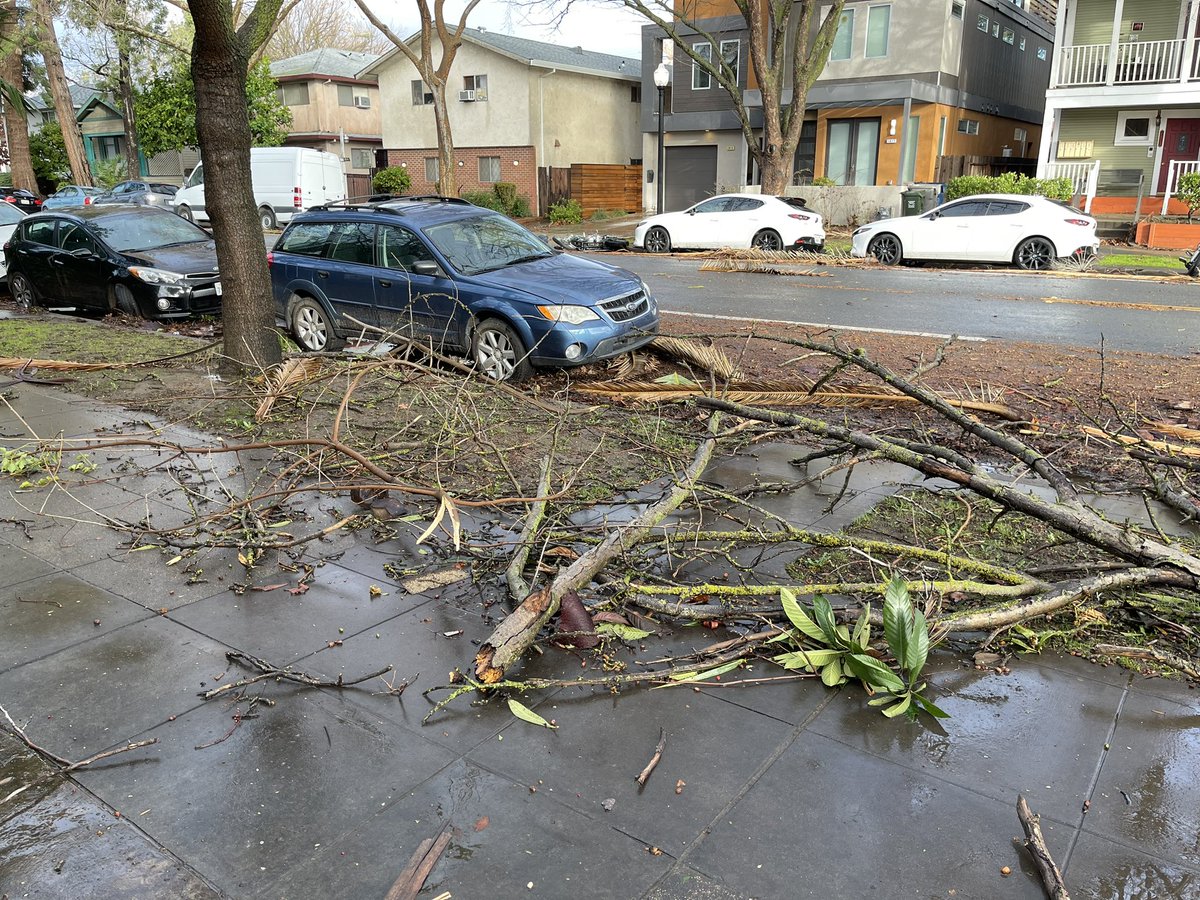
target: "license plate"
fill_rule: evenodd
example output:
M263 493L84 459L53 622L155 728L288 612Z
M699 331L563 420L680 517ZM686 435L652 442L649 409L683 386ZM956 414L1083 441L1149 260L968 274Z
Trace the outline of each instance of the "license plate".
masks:
M221 296L223 292L222 283L219 281L214 284L214 288L216 296Z

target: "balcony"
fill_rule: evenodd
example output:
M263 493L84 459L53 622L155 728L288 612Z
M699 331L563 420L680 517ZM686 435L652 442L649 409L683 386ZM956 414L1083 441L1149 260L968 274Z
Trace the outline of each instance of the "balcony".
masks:
M1112 45L1108 43L1067 46L1060 49L1058 80L1053 86L1059 88L1114 85L1132 85L1188 82L1200 80L1200 54L1197 39L1192 39L1191 60L1187 67L1186 77L1183 68L1187 39L1176 40L1125 42L1117 44L1114 61Z

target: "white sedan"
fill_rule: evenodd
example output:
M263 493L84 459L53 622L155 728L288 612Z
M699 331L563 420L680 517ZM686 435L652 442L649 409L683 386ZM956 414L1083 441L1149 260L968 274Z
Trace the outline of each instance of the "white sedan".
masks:
M895 265L908 260L935 260L1010 263L1027 270L1049 268L1057 258L1096 254L1099 247L1095 219L1063 203L1032 195L989 194L967 197L944 204L922 215L882 220L858 228L852 236L852 255L858 257L873 256L885 265Z
M656 215L638 224L634 237L634 246L652 253L666 253L675 248L709 249L724 248L755 248L771 251L800 248L821 251L825 240L822 216L807 207L801 198L746 193L719 195L705 200L684 211Z

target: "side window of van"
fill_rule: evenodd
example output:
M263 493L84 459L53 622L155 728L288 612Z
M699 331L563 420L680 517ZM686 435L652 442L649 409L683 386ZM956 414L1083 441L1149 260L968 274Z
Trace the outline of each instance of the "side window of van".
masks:
M279 247L280 251L313 257L323 257L333 227L332 223L306 223L296 225L288 230L281 240Z
M204 181L203 164L198 164L189 177L186 184L188 187L203 185Z

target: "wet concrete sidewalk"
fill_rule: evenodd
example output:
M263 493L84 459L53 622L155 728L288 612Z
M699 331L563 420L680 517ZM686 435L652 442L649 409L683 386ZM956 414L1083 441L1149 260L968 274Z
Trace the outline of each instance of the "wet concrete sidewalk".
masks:
M1017 794L1027 796L1074 896L1096 898L1200 897L1200 695L1184 686L1052 655L1015 659L1010 675L975 671L966 659L941 651L931 674L933 699L953 716L940 727L884 719L854 687L831 692L813 681L632 690L617 697L566 690L524 700L560 727L554 732L516 720L505 706L457 703L422 726L431 704L419 693L468 661L491 629L470 581L410 595L383 568L414 555L411 538L380 544L343 532L306 553L328 557L305 592L230 590L245 574L232 549L175 565L156 549L128 552L106 517L167 528L189 519L206 492L243 487L254 461L193 455L207 480L196 484L161 470L137 473L161 458L155 450L93 452L94 473L64 473L65 485L22 491L12 478L0 483L0 703L36 744L72 761L130 741L156 738L158 743L65 775L5 731L0 736L0 897L383 898L421 841L453 828L450 846L431 873L421 897L682 898L1041 898L1033 864L1018 846ZM47 387L19 385L0 404L0 446L15 447L28 437L147 431L142 418ZM421 676L399 700L380 679L344 690L260 682L263 702L199 698L198 693L251 674L225 657L232 649L325 678L353 676L391 664L399 677ZM645 642L647 660L711 643L711 632L688 629ZM574 677L581 658L549 647L523 668L525 674ZM352 509L344 498L314 501L314 525L328 524ZM643 789L633 781L652 755L661 728L668 737L663 759ZM162 439L198 446L212 439L166 427ZM301 578L272 566L258 587ZM795 497L798 526L819 521L821 503L805 514ZM851 503L859 513L875 500L868 486ZM760 665L747 678L779 674Z

